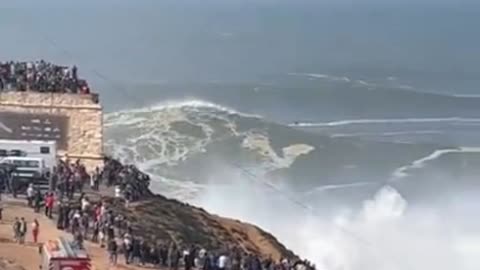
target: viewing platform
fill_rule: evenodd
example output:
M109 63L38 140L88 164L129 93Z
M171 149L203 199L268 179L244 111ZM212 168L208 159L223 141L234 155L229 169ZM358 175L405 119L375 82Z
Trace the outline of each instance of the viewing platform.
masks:
M97 94L23 91L0 91L0 139L23 140L53 140L57 141L58 157L68 156L71 160L80 159L86 166L88 170L92 170L97 166L103 166L103 110Z

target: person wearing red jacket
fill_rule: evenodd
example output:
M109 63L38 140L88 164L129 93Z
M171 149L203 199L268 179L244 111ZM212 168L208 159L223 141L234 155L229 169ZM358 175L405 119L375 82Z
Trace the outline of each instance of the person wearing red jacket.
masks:
M38 242L39 228L40 230L39 226L40 227L39 223L37 219L34 219L34 222L32 224L32 231L33 241L35 244Z
M95 220L93 221L100 221L101 215L102 214L101 209L101 205L99 204L97 204L94 211L95 215Z
M45 215L50 218L52 218L52 215L54 203L54 197L53 193L48 193L45 199Z

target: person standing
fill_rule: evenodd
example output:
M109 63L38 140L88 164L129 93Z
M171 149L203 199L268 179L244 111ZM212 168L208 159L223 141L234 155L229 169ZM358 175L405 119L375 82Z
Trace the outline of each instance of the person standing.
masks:
M49 174L48 180L49 178L49 191L56 191L59 179L59 174L56 167L54 166L52 170L52 172L53 173Z
M98 243L99 234L100 230L100 221L97 220L93 222L92 234L91 241L95 243Z
M88 196L87 198L86 196L81 199L81 211L84 212L88 212L90 207L90 203L88 199Z
M191 249L186 249L184 253L184 262L185 270L190 270L195 267L196 249L193 245L189 248Z
M35 213L39 213L40 211L41 204L42 200L42 195L40 191L40 190L37 189L35 193L34 200L34 211Z
M168 265L170 270L178 270L180 255L181 255L175 243L173 242L171 242L171 243L168 250Z
M39 226L40 227L39 223L37 219L34 219L33 223L32 224L32 231L33 241L35 244L38 242L39 228L40 230Z
M74 65L72 68L71 72L70 75L71 73L71 77L75 82L76 84L78 80L77 71L77 67Z
M78 230L74 233L73 234L74 238L74 242L77 246L80 249L84 249L84 244L83 246L84 239L83 234Z
M52 217L53 208L54 204L54 197L53 193L49 192L51 193L47 193L47 195L45 199L45 215L49 218L51 219Z
M20 230L21 224L18 218L19 217L15 217L15 220L13 224L13 231L15 242L19 243L20 241Z
M98 191L99 189L100 182L102 175L101 177L101 173L98 167L97 168L96 166L94 175L93 179L94 185L94 190Z
M114 190L115 198L121 198L122 196L122 190L120 185L115 185Z
M99 239L100 247L103 248L105 247L106 229L106 226L103 224L101 224L99 230Z
M117 244L115 240L116 239L110 239L108 243L107 248L109 255L110 262L112 265L116 265L117 263L117 248L118 250Z
M70 230L72 234L76 234L77 231L80 231L80 227L81 221L80 222L81 217L80 210L76 209L74 213L71 220L71 225Z
M198 257L197 255L194 259L194 265L196 269L201 269L204 265L205 264L206 250L202 248L198 253Z
M123 244L124 248L125 262L126 264L130 264L131 263L133 247L132 242L132 237L128 232L124 234Z
M140 239L137 237L133 237L132 240L132 256L131 254L132 259L129 261L132 263L139 263L140 261L140 248L141 250Z
M228 257L225 252L223 253L222 253L218 259L217 268L220 270L225 270L227 266L228 262Z
M23 216L21 219L20 230L20 238L19 240L20 244L24 244L25 242L25 238L27 231L27 223Z
M145 265L147 262L148 247L148 246L147 242L143 239L141 239L140 244L140 261L141 265Z
M158 250L159 251L160 265L161 267L165 267L169 264L167 264L168 258L168 250L165 244L164 243L160 243Z
M96 188L95 182L96 174L95 172L90 176L89 181L91 191L92 190L96 190L95 186Z
M35 193L35 188L34 190L33 184L29 184L28 188L27 189L27 201L28 207L32 207L34 205L32 204Z

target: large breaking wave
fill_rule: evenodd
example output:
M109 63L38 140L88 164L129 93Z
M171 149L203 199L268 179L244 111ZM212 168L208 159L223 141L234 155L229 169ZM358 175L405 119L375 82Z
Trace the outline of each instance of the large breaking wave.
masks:
M459 269L463 270L478 269L480 265L475 254L480 254L480 232L475 224L480 225L472 210L480 207L478 198L456 194L456 202L437 205L418 205L410 203L396 188L368 179L363 181L324 183L319 182L306 193L298 193L288 189L288 183L296 183L299 179L284 177L272 179L270 173L280 170L287 170L301 160L314 157L334 155L327 147L345 147L342 143L350 145L349 141L334 142L330 141L314 144L290 137L302 134L288 133L289 141L279 147L274 144L276 137L286 136L277 132L289 131L288 127L272 130L270 124L258 116L242 114L230 108L199 100L187 100L165 103L141 109L117 112L106 115L105 119L107 151L129 162L134 162L153 175L152 187L155 191L199 205L215 213L252 222L270 231L295 252L313 260L320 270L354 270L358 269L391 270L429 269L442 270ZM393 169L387 173L394 178L407 178L412 172L424 168L426 164L448 154L466 152L459 148L449 148L441 150L425 146L425 149L398 161L387 153L382 159L392 159ZM337 204L336 190L347 190L349 195L367 187L371 192L359 205ZM355 170L357 165L340 165L343 170ZM327 204L317 203L320 197L333 201ZM464 212L450 219L460 208ZM466 218L465 212L471 214L471 218ZM408 145L400 145L403 150Z
M215 104L199 100L184 100L167 102L146 108L115 112L105 116L104 125L106 129L106 150L124 161L136 163L139 167L151 173L157 177L157 186L160 190L173 192L181 199L189 198L201 189L203 180L197 167L202 165L209 166L218 159L228 159L232 166L242 161L254 164L260 164L259 169L264 172L280 168L288 168L298 157L309 153L315 148L306 144L290 144L280 149L274 149L265 130L258 123L263 122L259 116L243 114L232 109ZM242 154L246 156L241 161L238 157ZM171 178L183 180L177 182Z

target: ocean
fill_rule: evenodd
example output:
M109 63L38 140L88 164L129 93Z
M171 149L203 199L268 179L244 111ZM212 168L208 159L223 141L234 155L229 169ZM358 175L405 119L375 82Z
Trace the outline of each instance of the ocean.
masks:
M480 6L474 1L364 1L210 0L202 1L106 0L100 1L20 0L0 3L0 60L42 59L68 65L75 64L97 92L105 109L105 147L107 152L125 161L134 163L153 176L153 191L201 206L212 212L254 223L271 232L295 252L315 262L320 270L345 270L478 269L480 249L479 191L480 132L480 34L476 26L480 23Z

